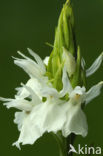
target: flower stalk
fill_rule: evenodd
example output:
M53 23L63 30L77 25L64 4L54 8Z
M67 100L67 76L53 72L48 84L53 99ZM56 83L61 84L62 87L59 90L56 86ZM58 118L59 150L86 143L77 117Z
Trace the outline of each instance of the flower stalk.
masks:
M53 136L57 142L59 150L59 156L68 156L67 145L67 139L62 136L61 132L57 132L59 133L57 134L52 133Z

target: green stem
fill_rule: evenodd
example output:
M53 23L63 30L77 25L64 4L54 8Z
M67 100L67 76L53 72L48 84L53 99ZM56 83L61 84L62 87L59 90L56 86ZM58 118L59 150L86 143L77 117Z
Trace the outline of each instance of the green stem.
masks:
M69 153L69 145L72 144L73 146L74 142L76 136L73 134L72 133L69 137L68 135L68 138L65 138L63 137L61 132L56 133L58 134L51 133L53 137L54 137L57 142L59 150L59 156L73 156L73 153Z
M52 133L53 137L56 139L59 149L59 156L68 156L67 142L67 139L62 136L60 132L57 133L59 134L56 134Z

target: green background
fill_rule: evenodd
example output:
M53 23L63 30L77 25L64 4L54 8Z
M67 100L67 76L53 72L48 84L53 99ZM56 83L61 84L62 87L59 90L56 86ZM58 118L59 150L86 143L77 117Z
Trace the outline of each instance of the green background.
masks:
M14 87L15 88L20 85L21 82L25 83L28 79L28 76L18 67L13 64L13 60L10 56L17 56L17 49L27 54L26 48L29 47L39 54L43 59L46 55L50 55L52 49L44 44L47 42L53 44L54 38L55 27L56 27L59 14L64 2L66 1L62 0L8 0L10 1L4 0L0 2L0 96L7 97L13 97L15 93ZM77 41L81 48L82 53L87 63L87 68L93 61L103 50L103 0L72 0L72 4L74 12L75 17L76 35ZM15 147L11 146L13 142L17 140L19 133L16 126L13 122L14 115L15 109L7 110L1 103L0 108L0 156L29 156L59 156L58 153L57 145L54 139L50 134L46 134L41 138L32 146L30 145L22 146L22 150L20 151ZM79 144L83 144L99 146L103 148L103 91L101 96L97 98L88 105L85 110L87 116L89 127L89 131L88 135L85 139L79 136L76 138L75 147ZM95 74L88 79L88 88L103 79L103 65Z

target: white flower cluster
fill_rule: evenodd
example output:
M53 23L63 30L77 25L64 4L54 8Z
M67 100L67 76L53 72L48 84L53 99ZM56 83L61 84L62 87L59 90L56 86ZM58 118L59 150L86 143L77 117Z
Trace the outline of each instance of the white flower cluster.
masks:
M83 86L77 86L73 89L68 77L68 73L69 75L73 74L72 71L75 71L74 59L72 55L69 56L64 50L63 56L65 60L65 63L62 76L63 89L59 92L55 89L49 81L47 76L45 76L46 70L46 66L48 63L49 56L44 61L36 54L32 51L33 50L28 49L29 52L34 59L34 60L31 59L23 55L22 53L18 52L23 58L22 59L16 58L15 57L14 63L24 69L30 77L28 81L24 86L24 84L19 88L17 88L17 94L14 99L12 99L0 98L1 101L4 101L4 105L6 105L8 109L9 108L14 107L20 110L20 111L15 113L15 117L14 121L18 126L18 130L20 131L20 135L17 142L16 142L12 145L16 145L20 150L20 143L25 144L32 144L46 132L52 132L56 133L61 130L63 136L66 137L70 134L75 133L77 135L81 135L84 137L87 135L88 129L86 118L85 114L84 113L81 108L81 104L83 103L87 104L93 99L99 95L102 87L103 86L103 82L101 82L94 86L88 91L85 90L87 89ZM101 54L96 60L90 68L86 71L86 75L89 76L95 72L99 67L103 59L103 54ZM67 100L63 100L63 97L67 94L69 95L69 99ZM84 67L85 63L82 59L82 66ZM70 70L68 71L66 66L70 66ZM42 99L45 97L45 100Z

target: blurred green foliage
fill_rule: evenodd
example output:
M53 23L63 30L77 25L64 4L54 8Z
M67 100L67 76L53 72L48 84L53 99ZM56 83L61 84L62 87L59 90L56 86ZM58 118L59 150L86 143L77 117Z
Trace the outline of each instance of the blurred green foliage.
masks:
M13 64L13 60L10 56L17 56L17 50L23 51L26 55L27 53L26 47L29 47L39 54L43 59L47 54L48 56L53 49L45 45L45 41L53 44L54 38L55 29L57 22L64 0L37 0L39 1L33 0L8 0L10 1L5 0L0 2L0 96L7 97L13 97L15 92L14 88L20 85L21 82L25 83L28 79L28 76L20 69ZM76 36L78 44L80 45L82 54L87 62L87 68L91 64L96 57L103 51L103 0L72 0L72 4L75 17ZM1 103L0 108L0 124L1 122L0 131L0 156L24 156L35 156L58 156L58 152L57 145L54 139L50 134L46 134L33 145L22 146L22 150L20 151L14 147L11 146L12 143L17 140L19 133L16 126L13 122L14 115L15 109L7 110ZM97 145L102 147L103 143L103 92L100 97L97 98L86 107L85 111L88 119L89 131L88 135L85 139L79 136L76 137L75 146L76 147L78 143L82 145L87 144L88 146L92 144ZM99 81L103 79L103 65L95 75L88 78L88 88Z

